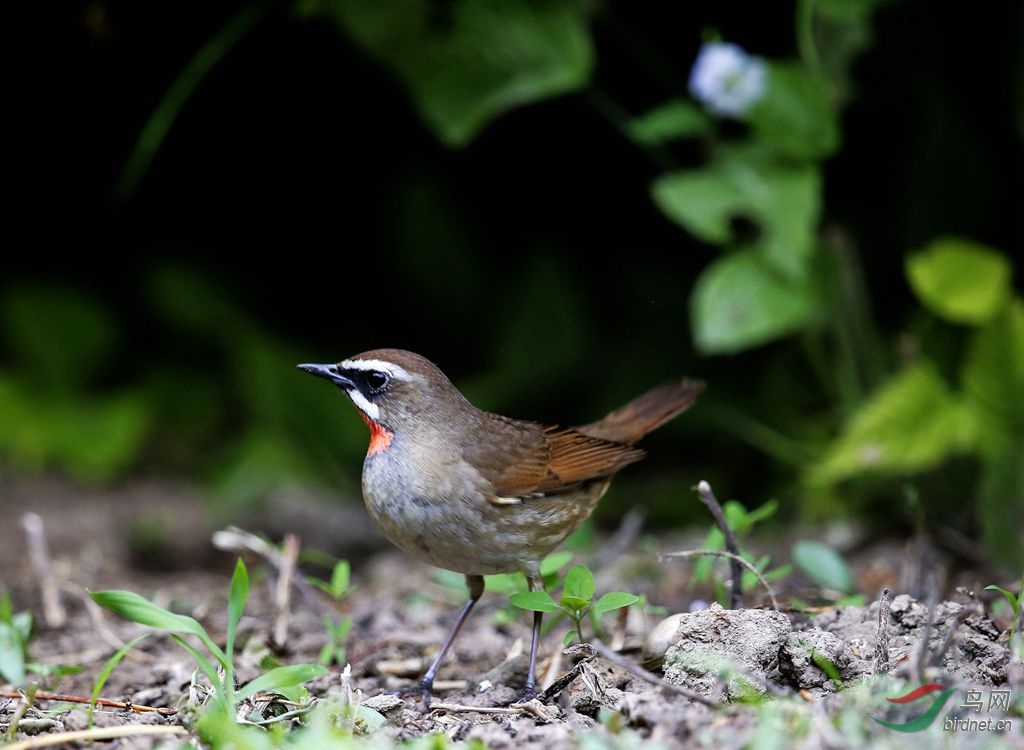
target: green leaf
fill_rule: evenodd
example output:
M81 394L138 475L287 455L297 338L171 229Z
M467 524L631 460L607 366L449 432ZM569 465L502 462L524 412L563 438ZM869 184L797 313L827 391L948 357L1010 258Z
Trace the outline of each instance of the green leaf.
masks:
M587 609L590 605L590 599L569 595L564 595L559 599L563 609L567 610L575 614Z
M743 218L754 223L759 231L756 248L773 268L787 278L800 279L806 277L809 262L816 249L818 224L821 208L821 172L812 165L780 162L762 148L754 146L731 146L719 148L713 161L702 169L668 173L657 179L652 186L652 197L663 213L698 238L713 244L730 245L736 240L733 229L734 219Z
M12 624L4 622L0 624L0 679L15 686L23 685L26 679L25 644L16 629Z
M444 4L443 8L425 0L322 0L305 4L305 9L331 13L353 42L390 69L403 82L426 123L445 144L456 147L469 143L486 124L508 110L581 89L588 83L595 61L587 24L588 5L567 0L536 3L523 0L484 2L465 0Z
M912 288L923 305L936 315L952 322L973 325L981 325L991 320L1005 305L1011 294L1012 267L1008 258L991 248L965 239L947 237L935 240L922 251L906 256L905 271Z
M351 569L348 560L341 560L337 562L332 571L330 586L330 590L336 598L342 597L347 591L349 587Z
M527 587L526 578L520 573L513 573L511 574L496 574L485 576L485 590L507 595L517 592L525 591ZM462 589L466 588L463 584Z
M800 540L793 545L792 554L794 562L806 576L819 585L845 593L852 593L855 585L853 574L844 560L836 551L824 544L808 540Z
M1006 443L1024 441L1024 302L1015 297L995 318L972 334L961 374L961 378L968 403L978 419L980 444L984 452L1000 452Z
M1009 568L1024 568L1024 547L1021 543L1021 530L1024 526L1024 441L1005 441L994 448L987 449L982 458L982 475L977 491L976 511L980 528L981 543L992 558Z
M762 521L773 517L779 508L779 500L771 499L756 508L749 510L740 502L730 499L723 504L723 511L729 525L737 535L749 531Z
M610 592L601 596L592 606L592 611L598 613L602 613L630 606L640 601L638 596L624 592Z
M564 648L569 645L572 641L578 637L578 634L576 630L569 630L563 638L562 644ZM579 639L582 641L582 638Z
M854 66L862 52L870 48L874 40L873 15L877 9L887 4L890 0L860 0L853 2L846 0L817 0L812 5L808 4L798 11L798 17L806 13L807 19L805 24L798 23L798 29L806 32L807 36L797 40L801 45L801 57L806 60L819 60L822 70L822 75L833 87L837 104L844 103L855 94Z
M577 565L566 572L563 588L563 595L567 597L572 597L581 599L587 602L591 599L595 591L595 585L593 576L590 570L584 565Z
M249 581L245 565L240 557L236 563L231 581L228 608L228 616L225 651L230 660L234 652L234 645L237 627L242 616L249 593Z
M121 590L109 590L89 594L91 598L102 607L108 609L133 622L169 632L197 636L223 666L227 661L223 652L212 640L200 624L192 617L172 613L133 592Z
M799 282L787 279L770 266L757 251L746 250L732 253L713 262L704 269L694 287L691 299L693 335L698 348L705 354L730 354L763 344L801 330L813 319L817 304L817 294L809 282Z
M196 647L180 635L171 633L170 638L185 651L190 654L213 688L215 698L223 710L229 710L233 703L229 695L233 695L233 683L230 687L222 680L217 666ZM218 661L221 667L226 667L227 661L222 654ZM223 677L227 677L226 669Z
M652 198L663 213L698 238L713 244L724 245L732 241L733 236L730 224L732 217L741 215L746 207L746 202L742 193L734 184L727 173L718 169L703 169L670 173L659 178L652 184Z
M540 572L542 577L546 577L561 570L573 557L573 553L568 551L563 551L550 554L540 563Z
M543 591L533 591L531 592L520 592L513 594L509 597L509 601L515 606L519 608L531 611L550 612L557 610L558 606L549 594Z
M1024 565L1024 550L1020 543L1019 529L1024 525L1024 303L1015 297L995 318L972 333L961 373L967 407L976 424L977 446L981 454L981 480L978 487L976 508L982 541L994 557L1011 566Z
M829 484L862 474L912 473L930 469L951 455L967 450L976 440L973 416L961 401L954 399L933 365L927 359L905 369L869 398L859 409L819 462L809 470L808 477L812 484Z
M671 100L632 120L628 125L629 136L640 145L660 145L683 138L709 135L713 131L712 122L702 109L692 102L683 100Z
M999 592L1006 599L1010 606L1011 610L1015 616L1018 614L1021 606L1020 598L1007 589L994 584L990 584L985 587L985 590L990 590ZM1024 590L1022 590L1021 596L1024 596Z
M206 636L205 630L193 617L173 613L147 600L134 592L122 590L107 590L89 594L97 604L133 622L155 628L174 632Z
M236 700L240 701L257 693L278 690L301 684L329 673L325 667L317 664L300 664L278 667L265 673L240 688L236 694Z
M839 144L839 130L834 109L829 103L825 84L800 64L773 62L768 64L768 86L764 96L760 97L751 109L747 117L756 134L769 142L789 158L808 160L820 159L834 152Z

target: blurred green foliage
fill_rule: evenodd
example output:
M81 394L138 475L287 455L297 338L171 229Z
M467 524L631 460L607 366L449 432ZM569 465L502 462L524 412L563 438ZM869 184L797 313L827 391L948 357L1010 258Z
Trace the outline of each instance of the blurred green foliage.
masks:
M923 250L906 253L905 280L865 276L858 250L831 224L826 164L843 152L844 109L857 100L855 63L871 46L875 12L888 1L821 0L796 3L794 57L755 58L765 65L764 91L741 113L720 117L681 87L632 114L599 87L601 69L592 26L599 9L587 3L300 0L292 7L304 21L326 22L399 82L432 135L463 159L475 140L500 122L511 129L522 122L506 115L579 95L594 104L594 122L606 117L639 153L651 156L658 169L645 185L644 178L594 174L613 181L631 180L680 232L679 253L696 242L709 251L695 281L665 277L654 268L641 279L642 289L608 265L609 284L639 304L656 290L689 290L689 320L681 321L678 340L638 331L628 353L610 352L601 376L604 406L646 378L645 363L677 362L685 322L703 368L726 370L746 352L774 351L756 385L717 396L715 381L691 419L769 454L776 463L774 484L815 514L857 513L875 503L890 522L894 511L885 498L906 481L928 481L966 458L972 468L955 486L970 488L967 497L949 489L924 505L939 512L958 502L986 549L1006 564L1024 564L1024 304L1014 291L1012 248L988 248L967 237L938 237ZM190 472L233 501L261 497L288 480L327 482L356 490L350 469L365 450L365 429L358 419L345 419L337 393L296 375L294 364L309 359L309 351L266 329L236 296L243 274L215 279L192 264L158 264L148 270L143 294L151 317L182 350L121 372L132 343L107 302L69 286L13 278L4 284L0 316L7 357L0 363L0 460L23 472L59 470L87 482L108 482L143 468ZM513 394L556 392L559 374L586 370L587 352L602 347L594 319L600 312L576 283L571 261L559 256L557 237L536 240L550 250L523 263L489 264L472 222L429 173L403 179L390 203L385 241L344 254L339 286L372 283L388 298L390 280L376 276L373 255L383 247L401 254L399 265L419 295L408 305L409 328L426 318L459 341L458 322L482 317L478 289L487 288L489 361L485 374L459 382L471 399L501 410ZM198 51L153 110L122 175L122 191L130 196L164 141L183 105L228 52L256 25L269 6L249 3ZM338 325L363 336L359 323L375 311L351 311L338 291ZM871 312L896 291L899 312L879 325ZM565 180L567 191L587 174L543 174L537 180ZM500 206L501 221L514 223L517 206ZM680 489L665 492L676 511ZM350 106L353 118L374 113ZM740 473L741 465L709 470Z
M100 481L113 479L133 467L152 424L151 403L137 387L104 394L91 389L102 367L115 355L118 329L100 303L72 289L45 285L25 285L12 288L4 297L0 313L6 340L18 369L0 372L0 454L14 465L33 472L50 467L62 468L85 480Z
M451 146L465 145L489 122L507 110L583 88L588 81L594 65L594 55L587 26L587 5L577 0L552 0L542 3L515 0L439 3L421 0L303 0L297 5L301 13L331 15L353 42L389 68L403 82L423 118L441 140Z

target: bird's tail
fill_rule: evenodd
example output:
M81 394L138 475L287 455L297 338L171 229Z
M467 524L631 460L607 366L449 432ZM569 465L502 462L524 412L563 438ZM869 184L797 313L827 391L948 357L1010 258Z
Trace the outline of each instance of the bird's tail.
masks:
M685 379L666 383L651 389L595 422L574 429L590 437L626 444L632 444L673 418L692 405L705 386L702 381Z

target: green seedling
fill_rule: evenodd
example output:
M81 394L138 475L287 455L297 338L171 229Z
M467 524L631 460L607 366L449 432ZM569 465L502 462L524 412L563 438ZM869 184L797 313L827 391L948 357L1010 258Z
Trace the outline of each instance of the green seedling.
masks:
M263 674L240 688L235 687L234 653L237 630L249 592L249 579L244 563L239 559L232 577L228 605L228 619L225 648L220 648L196 619L188 616L173 613L130 591L112 590L92 593L91 597L101 606L110 610L129 620L167 634L193 657L198 667L212 687L212 707L219 712L235 717L237 708L242 701L260 692L286 690L327 673L325 667L315 664L302 664L278 667ZM127 653L151 633L145 633L127 644L109 660L94 684L93 697L97 697L104 683L116 666ZM185 638L192 636L200 642L198 647Z
M729 500L723 504L722 509L729 526L738 539L748 534L759 523L773 516L778 508L778 501L772 499L759 507L749 511L739 501ZM710 583L714 589L716 599L725 606L730 599L725 582L715 575L716 567L716 557L708 556L700 558L694 565L694 583ZM792 565L783 565L770 569L771 557L766 554L756 558L746 550L740 549L740 555L762 573L765 581L774 581L788 576L792 569ZM725 550L725 540L723 532L716 526L712 526L701 548L705 550ZM742 575L742 588L745 592L759 585L758 577L751 571L744 571Z
M855 597L855 578L850 568L840 554L825 544L811 540L799 540L793 546L791 552L794 563L803 574L827 591L838 592L843 595L848 604L862 604L863 597Z
M346 662L347 652L344 641L352 627L352 622L350 617L325 615L324 626L329 638L319 653L317 663L326 667L335 664L341 665ZM351 567L347 560L338 560L333 567L330 580L326 581L313 577L307 577L307 582L325 593L338 604L355 590L350 584Z
M1020 591L1015 595L1009 590L995 584L991 584L985 587L985 590L990 590L999 592L1005 599L1011 608L1012 614L1012 619L1008 636L1008 642L1012 644L1017 631L1017 626L1020 620L1022 607L1024 604L1024 576L1022 576L1020 584Z
M39 677L44 682L48 682L50 678L58 678L81 671L81 667L76 665L54 665L40 664L29 660L28 648L33 632L33 617L29 611L13 612L9 594L5 593L0 599L0 682L6 682L16 687L26 686L30 674Z
M31 613L26 611L13 613L9 595L5 593L0 599L0 678L16 686L22 686L26 680L28 648L33 623Z
M596 588L591 570L582 565L577 565L566 573L560 598L557 602L547 591L518 592L508 597L514 606L531 611L548 612L560 612L571 619L574 624L574 629L569 631L563 640L563 645L567 645L575 639L583 640L582 621L589 615L593 618L596 630L596 616L602 613L626 607L641 600L638 596L624 592L608 592L595 601L593 598Z
M334 600L338 602L347 597L354 589L350 584L351 569L348 560L338 560L333 567L330 580L326 581L312 576L306 578L308 583L324 592Z

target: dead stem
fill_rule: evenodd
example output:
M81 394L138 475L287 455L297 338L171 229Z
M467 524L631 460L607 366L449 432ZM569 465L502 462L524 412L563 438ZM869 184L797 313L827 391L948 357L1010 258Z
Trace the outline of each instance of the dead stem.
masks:
M53 572L42 518L34 512L27 512L22 517L22 525L25 531L28 549L40 588L44 621L49 628L60 628L66 621L66 612L61 602L58 589Z
M19 741L6 746L6 750L25 750L56 745L62 745L75 742L87 742L97 740L106 740L132 736L157 735L182 735L187 734L187 730L180 726L144 725L130 725L128 726L95 728L91 729L49 734Z
M154 712L164 716L169 716L177 714L177 708L153 707L135 704L127 701L118 701L98 698L95 705L132 711L136 713L149 713ZM35 700L90 704L93 700L89 697L67 694L38 691L33 695ZM17 691L0 691L0 697L19 698L23 695Z
M888 671L889 655L888 620L891 606L890 589L884 588L879 599L878 624L876 634L876 644L872 672L875 676Z
M287 640L290 617L290 605L292 585L295 574L300 548L300 541L297 535L290 533L285 535L281 555L278 579L275 594L275 621L273 635L273 642L279 648L283 648Z
M708 481L702 480L697 485L698 498L707 506L724 537L727 550L731 553L732 586L730 592L730 604L732 609L738 608L742 594L742 575L738 561L742 559L737 541L734 533L729 525L722 508L714 494Z

